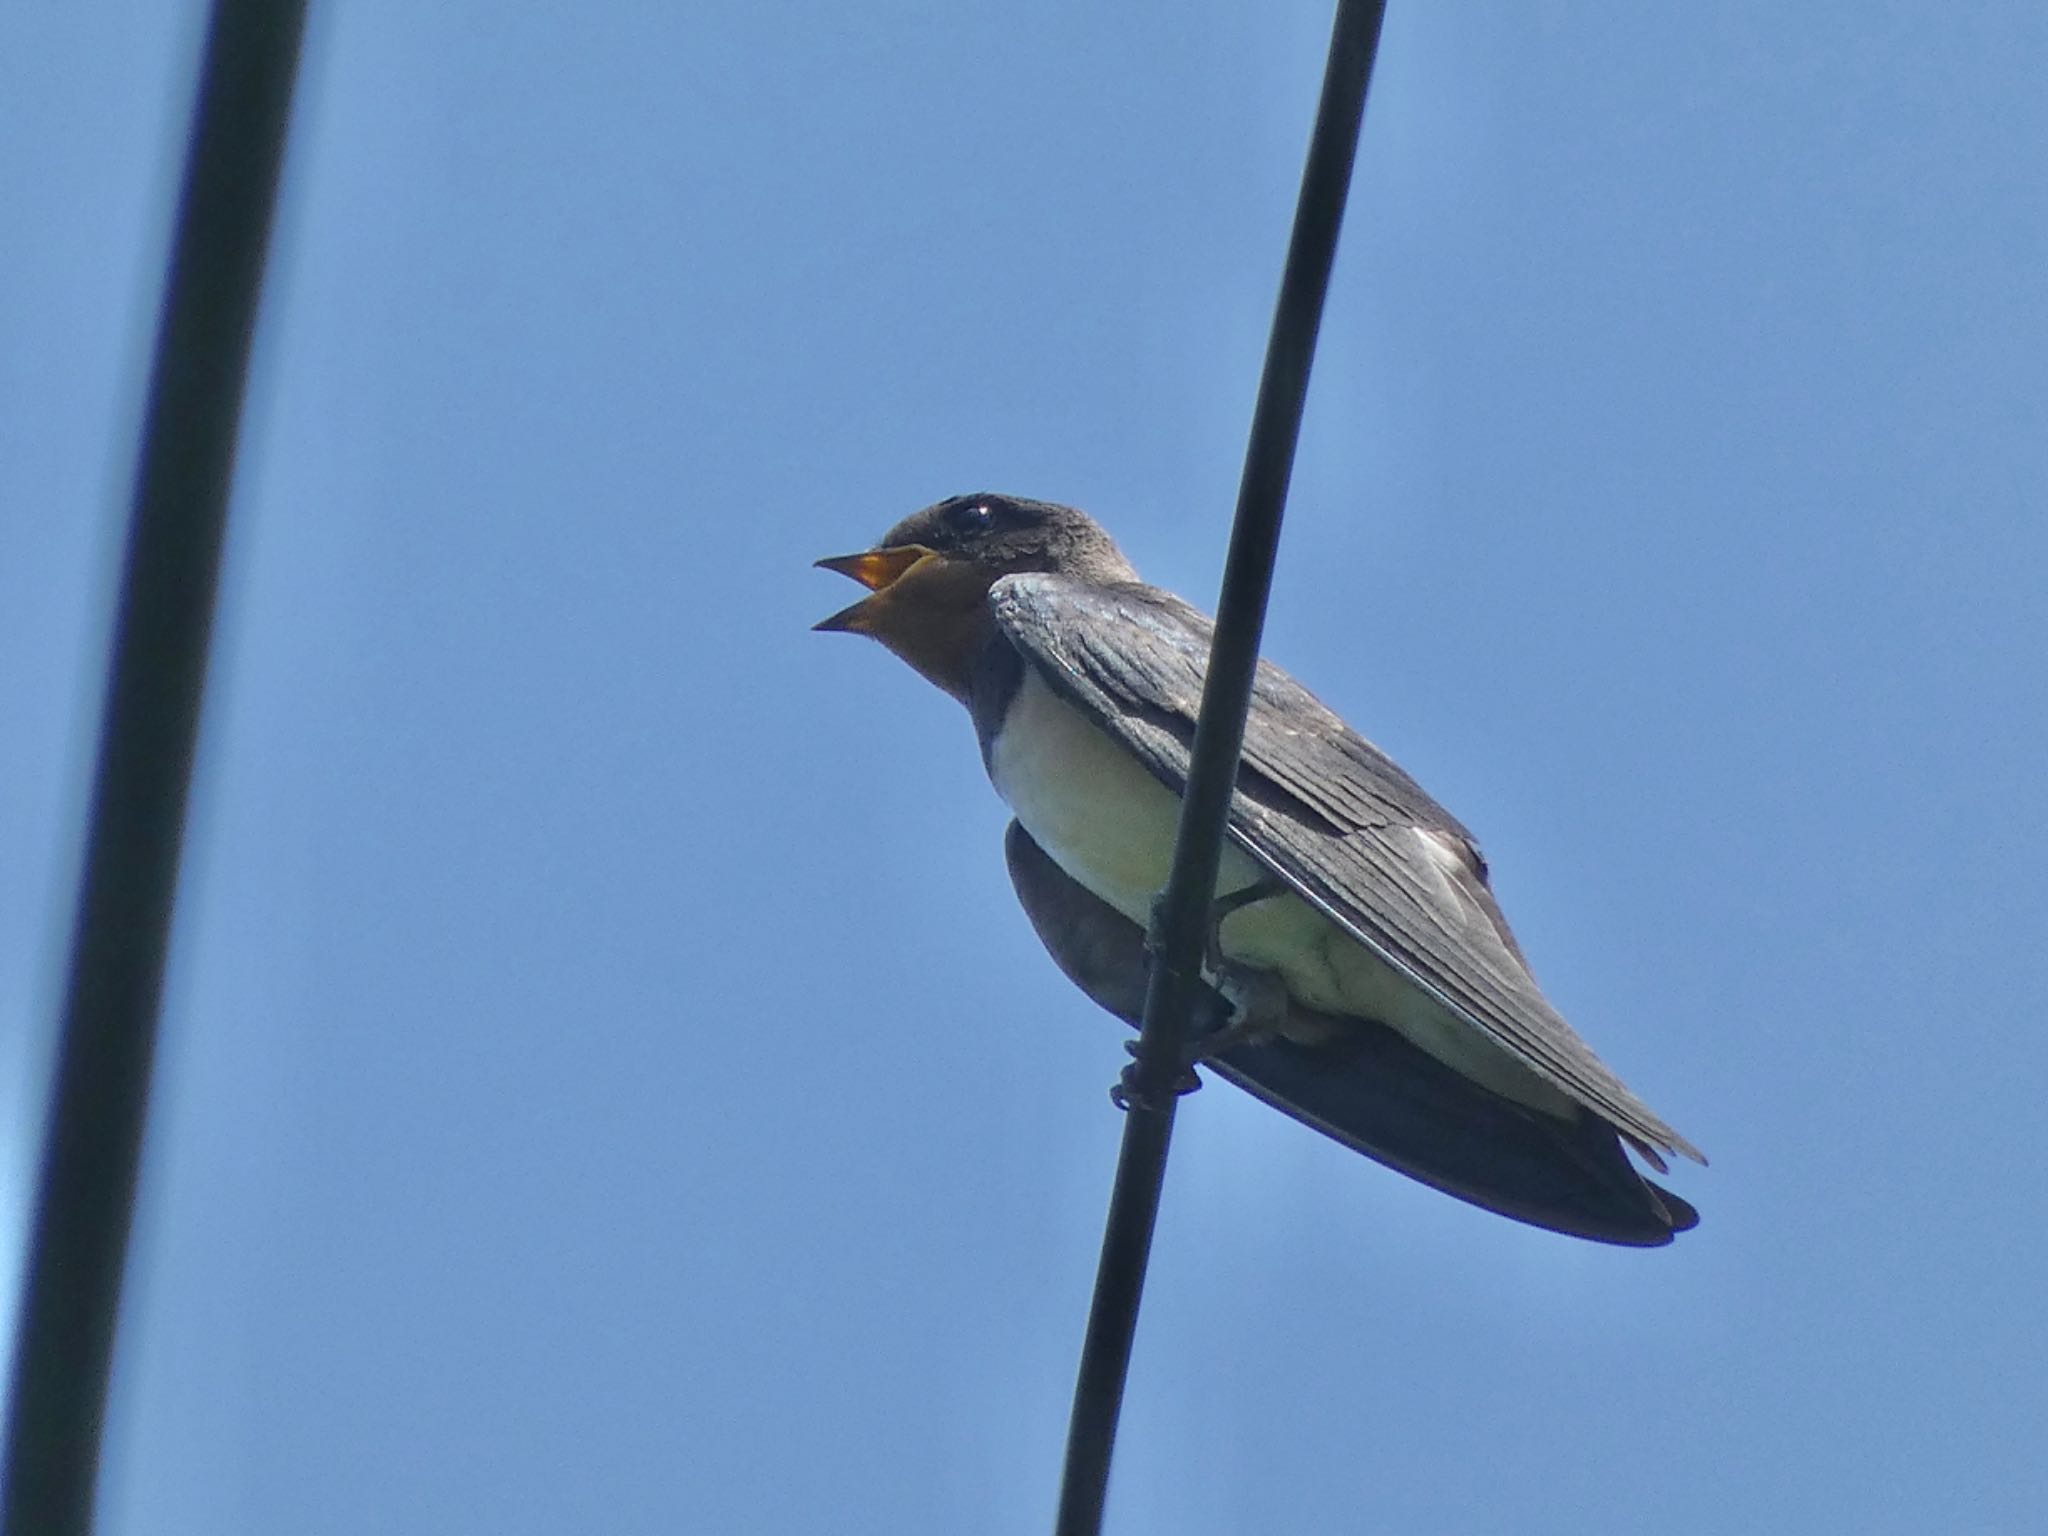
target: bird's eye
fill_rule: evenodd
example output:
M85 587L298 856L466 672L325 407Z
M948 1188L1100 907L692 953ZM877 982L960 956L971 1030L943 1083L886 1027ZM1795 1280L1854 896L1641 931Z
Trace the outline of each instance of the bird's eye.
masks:
M947 511L946 520L952 532L962 536L969 536L986 531L993 525L993 512L985 502L971 502L958 505Z

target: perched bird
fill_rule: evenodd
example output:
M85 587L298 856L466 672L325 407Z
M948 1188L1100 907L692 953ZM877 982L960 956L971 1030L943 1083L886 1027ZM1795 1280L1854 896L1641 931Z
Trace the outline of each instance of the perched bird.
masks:
M1637 1173L1622 1143L1662 1172L1666 1152L1705 1160L1595 1056L1542 995L1489 887L1487 867L1471 834L1403 771L1281 670L1260 661L1246 728L1192 1050L1202 1063L1274 1106L1382 1163L1471 1203L1537 1226L1608 1243L1656 1247L1698 1222L1693 1207ZM897 523L872 550L817 562L864 585L870 594L815 627L871 636L969 709L990 780L1013 812L1005 847L1012 882L1037 933L1060 968L1101 1006L1133 1025L1143 1012L1149 908L1167 880L1212 631L1210 620L1175 595L1144 584L1105 530L1077 509L993 493L946 499Z

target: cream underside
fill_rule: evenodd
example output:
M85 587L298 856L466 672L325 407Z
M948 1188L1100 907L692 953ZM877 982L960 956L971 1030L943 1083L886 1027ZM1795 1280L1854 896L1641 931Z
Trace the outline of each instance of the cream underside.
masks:
M1057 697L1029 667L989 758L995 787L1039 846L1075 880L1141 926L1147 923L1153 899L1166 883L1180 800L1077 709ZM1506 1096L1559 1115L1571 1114L1573 1102L1412 983L1297 896L1289 893L1256 902L1226 917L1221 932L1223 953L1247 966L1279 972L1293 998L1314 1009L1384 1022L1448 1066ZM1234 844L1225 844L1217 887L1221 895L1260 881L1262 868ZM1427 834L1416 832L1423 874L1443 879L1431 861L1443 855ZM1444 880L1444 900L1459 899Z

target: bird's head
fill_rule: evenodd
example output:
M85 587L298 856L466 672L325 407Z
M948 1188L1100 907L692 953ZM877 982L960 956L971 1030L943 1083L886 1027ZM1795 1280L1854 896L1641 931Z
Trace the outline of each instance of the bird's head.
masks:
M1054 504L983 492L954 497L925 508L898 523L869 551L819 560L818 566L850 577L869 589L868 596L813 626L818 630L866 634L880 641L940 688L965 700L974 664L989 633L987 590L999 577L1020 572L1061 572L1102 581L1135 580L1137 575L1105 531L1081 511Z

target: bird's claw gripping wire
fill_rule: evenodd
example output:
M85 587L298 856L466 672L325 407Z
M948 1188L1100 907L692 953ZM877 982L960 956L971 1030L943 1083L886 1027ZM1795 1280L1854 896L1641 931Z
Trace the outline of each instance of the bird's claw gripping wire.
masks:
M1277 973L1246 966L1226 958L1221 947L1221 925L1233 913L1285 890L1278 881L1263 880L1217 898L1211 906L1204 947L1205 980L1229 1008L1228 1020L1204 1029L1197 1027L1183 1045L1178 1072L1164 1088L1175 1097L1198 1090L1203 1084L1194 1067L1240 1043L1266 1038L1278 1031L1287 1018L1289 1002L1284 983ZM1114 1105L1127 1111L1135 1102L1159 1108L1159 1089L1147 1083L1140 1040L1128 1040L1124 1048L1133 1058L1109 1093ZM1147 933L1147 947L1157 956L1158 915L1155 902L1154 921Z

